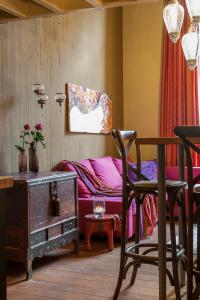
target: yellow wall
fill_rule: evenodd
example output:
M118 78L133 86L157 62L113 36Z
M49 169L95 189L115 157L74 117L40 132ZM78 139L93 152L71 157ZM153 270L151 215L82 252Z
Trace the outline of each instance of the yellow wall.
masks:
M41 170L48 170L62 159L78 160L84 158L113 154L114 147L110 136L81 134L70 134L65 132L65 116L66 112L63 107L63 116L61 116L58 105L54 102L54 96L57 91L63 91L66 81L109 92L112 96L113 104L113 115L114 127L123 127L123 102L122 79L123 75L122 64L122 12L120 8L103 11L94 11L54 17L42 18L0 25L0 138L1 142L0 149L0 172L12 172L18 170L18 153L13 147L18 141L20 130L25 122L29 122L32 126L41 120L41 111L35 102L32 91L32 84L36 82L43 82L49 96L49 102L45 105L44 112L45 134L47 142L47 150L39 149Z
M134 5L130 7L123 8L123 74L124 96L124 125L125 129L133 129L138 131L141 137L151 137L159 135L159 114L160 96L161 74L162 38L162 11L163 5L161 1L160 3ZM155 149L145 146L143 159L155 158Z

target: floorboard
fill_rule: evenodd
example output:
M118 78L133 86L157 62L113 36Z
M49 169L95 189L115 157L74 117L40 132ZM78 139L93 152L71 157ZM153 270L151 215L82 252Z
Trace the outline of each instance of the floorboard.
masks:
M92 241L93 251L89 252L85 250L83 241L81 244L80 253L76 255L72 253L69 247L62 248L41 259L36 259L33 264L33 278L25 282L24 265L19 263L8 263L8 300L111 300L113 295L117 280L119 264L120 250L120 246L119 241L115 241L115 249L111 252L107 251L106 240L102 239L98 240L96 239ZM118 300L158 300L158 271L155 266L144 265L139 269L135 284L132 288L128 286L131 274L129 272L123 286ZM168 283L167 296L167 300L175 300L174 289ZM186 299L185 294L185 288L181 289L182 299Z

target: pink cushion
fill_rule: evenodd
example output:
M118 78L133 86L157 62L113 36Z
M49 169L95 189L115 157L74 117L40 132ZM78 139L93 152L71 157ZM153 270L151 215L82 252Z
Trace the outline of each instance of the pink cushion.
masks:
M105 183L113 187L114 188L120 188L122 185L122 179L111 157L109 156L106 157L90 159L90 162L95 173L97 177Z
M95 174L95 173L93 169L89 160L90 159L83 159L85 160L80 160L79 163L80 163L86 167L94 176Z
M79 175L77 179L78 185L78 197L82 197L87 198L92 196L92 193L80 178ZM76 172L75 168L69 163L68 163L66 164L65 165L63 171L71 171Z
M112 158L115 165L118 171L121 176L123 175L122 160L121 159L113 158Z

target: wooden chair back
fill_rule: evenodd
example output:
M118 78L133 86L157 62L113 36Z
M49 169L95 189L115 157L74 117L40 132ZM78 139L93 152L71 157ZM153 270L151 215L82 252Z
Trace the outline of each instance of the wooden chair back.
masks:
M135 131L128 131L114 130L113 128L112 132L112 136L114 140L115 144L120 155L122 160L123 176L123 195L127 198L131 188L130 188L133 183L131 179L131 174L136 176L137 181L142 180L148 180L148 178L142 174L141 169L141 156L140 145L135 145L135 140L137 136L137 132ZM136 148L136 168L131 165L129 160L130 156L130 152L133 148L134 145Z
M193 178L193 172L192 155L192 151L197 152L195 153L200 154L200 150L199 146L193 143L190 139L191 138L200 137L200 126L176 126L174 129L175 134L182 140L184 147L185 151L187 168L188 182L188 186L189 190L193 189L194 184L195 184L200 181L200 173L197 177Z

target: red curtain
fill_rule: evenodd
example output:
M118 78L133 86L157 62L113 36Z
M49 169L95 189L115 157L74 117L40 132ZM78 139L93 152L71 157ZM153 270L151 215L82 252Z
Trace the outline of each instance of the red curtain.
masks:
M162 78L161 112L160 117L160 136L165 137L170 137L174 136L173 128L177 125L199 125L199 116L198 93L198 84L197 67L194 72L189 70L186 64L181 44L181 37L178 41L177 44L173 44L169 38L166 28L164 28L163 53ZM167 166L177 166L177 152L175 146L167 146ZM185 11L185 16L181 36L187 32L190 22L189 16L186 8L185 1L182 1ZM194 165L198 165L197 155L194 158Z

